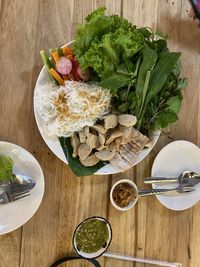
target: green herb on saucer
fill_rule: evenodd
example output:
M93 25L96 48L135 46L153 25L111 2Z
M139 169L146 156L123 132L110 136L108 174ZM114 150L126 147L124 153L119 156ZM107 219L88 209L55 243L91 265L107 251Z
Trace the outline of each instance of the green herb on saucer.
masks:
M0 155L0 182L5 182L9 181L13 179L13 175L12 171L13 165L13 160L10 158L6 156Z

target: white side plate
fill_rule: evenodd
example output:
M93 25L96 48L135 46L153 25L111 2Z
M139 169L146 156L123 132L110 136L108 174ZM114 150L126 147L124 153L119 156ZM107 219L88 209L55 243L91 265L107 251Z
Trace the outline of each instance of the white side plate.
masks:
M180 140L181 141L176 141L169 144L162 149L157 156L153 164L151 175L154 176L177 177L183 172L188 170L189 171L194 171L200 175L200 150L197 146L192 143L188 141ZM175 196L159 195L156 196L159 201L166 207L173 210L184 210L190 208L197 203L200 199L200 184L195 186L195 192L185 193L179 194ZM155 188L172 188L177 186L176 182L169 184L153 184L152 187Z
M0 235L10 232L18 228L24 224L32 217L39 207L43 197L44 191L44 178L42 170L39 164L35 158L27 151L21 147L14 144L9 143L0 141L0 154L8 156L14 161L14 165L13 172L17 174L23 174L27 175L31 177L35 180L36 184L34 188L30 191L31 195L27 197L8 204L0 205Z

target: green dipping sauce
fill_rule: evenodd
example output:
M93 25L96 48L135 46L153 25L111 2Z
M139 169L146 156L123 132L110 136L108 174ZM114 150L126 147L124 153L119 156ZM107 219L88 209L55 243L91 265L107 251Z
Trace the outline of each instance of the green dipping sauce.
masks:
M96 252L105 247L106 247L108 238L109 238L109 233L107 225L104 221L99 220L95 219L92 219L85 222L77 229L75 237L77 248L80 251L87 253L92 253Z

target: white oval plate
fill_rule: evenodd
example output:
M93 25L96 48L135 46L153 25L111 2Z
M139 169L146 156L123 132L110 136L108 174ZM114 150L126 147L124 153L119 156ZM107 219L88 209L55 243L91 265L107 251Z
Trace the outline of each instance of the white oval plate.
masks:
M56 135L48 135L45 130L44 125L39 114L38 113L36 108L36 104L35 97L34 98L34 113L36 121L39 131L45 142L52 152L65 163L69 164L68 163L58 139ZM158 131L153 134L151 144L149 148L144 150L140 152L135 162L134 166L137 164L147 156L150 152L156 143L160 135L160 131ZM41 86L48 82L50 82L50 79L45 69L45 67L43 67L39 75L36 83L35 90L40 90ZM115 168L109 164L107 164L107 165L98 170L95 174L101 175L105 175L119 173L119 170ZM67 42L66 46L70 46L74 41L72 41L68 43Z
M13 173L19 174L23 174L27 175L31 177L35 180L36 184L34 188L30 191L31 195L27 197L8 204L0 205L0 235L5 234L14 230L18 228L24 224L32 217L39 207L43 197L44 191L44 178L42 170L39 164L35 158L27 151L21 147L11 143L5 142L0 141L0 155L5 155L10 157L14 162Z
M152 169L151 175L154 176L177 177L183 172L188 170L190 171L194 171L200 174L200 150L197 146L192 143L188 141L181 140L179 141L175 141L169 144L162 149L157 156L153 164ZM184 210L190 208L197 203L200 199L200 184L195 186L195 191L188 193L184 193L173 196L161 195L156 196L159 201L167 208L173 210ZM170 184L152 184L152 188L172 188L178 185L175 182Z

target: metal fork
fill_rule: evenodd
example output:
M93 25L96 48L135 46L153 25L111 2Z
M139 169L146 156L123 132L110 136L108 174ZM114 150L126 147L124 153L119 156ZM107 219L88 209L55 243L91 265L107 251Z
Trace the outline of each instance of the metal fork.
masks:
M178 187L169 189L158 188L156 189L149 189L139 190L139 196L143 197L146 196L158 195L168 193L174 192L183 193L187 193L195 191L195 188L192 186L187 185L185 186L180 184Z
M14 192L4 191L0 196L0 204L6 204L11 202L16 201L20 199L24 198L30 195L30 191L29 190L26 190L21 192L16 193L18 192Z

